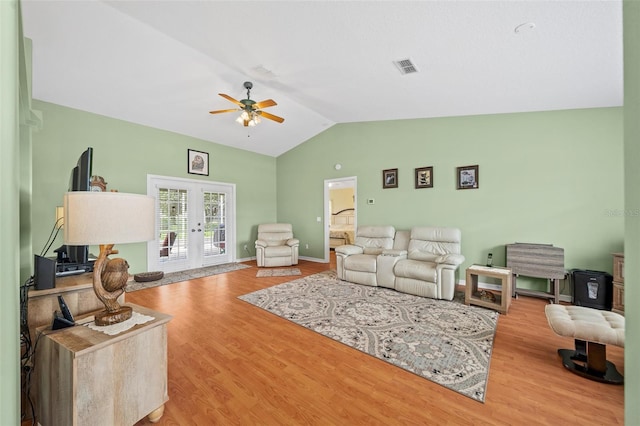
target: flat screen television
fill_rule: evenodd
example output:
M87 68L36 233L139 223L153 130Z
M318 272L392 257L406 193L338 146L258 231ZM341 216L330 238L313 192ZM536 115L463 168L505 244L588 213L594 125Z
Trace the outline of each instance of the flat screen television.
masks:
M76 165L72 170L69 185L69 191L89 191L90 187L92 172L92 161L93 151L92 147L88 147L81 155L78 160ZM66 246L68 260L73 263L84 264L88 263L88 246Z

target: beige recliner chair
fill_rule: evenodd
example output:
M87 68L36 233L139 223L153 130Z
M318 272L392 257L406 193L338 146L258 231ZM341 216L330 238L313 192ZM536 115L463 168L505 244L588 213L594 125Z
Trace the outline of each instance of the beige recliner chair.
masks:
M266 267L289 266L298 264L299 244L299 240L293 237L292 224L274 223L272 224L260 224L258 227L258 238L255 243L257 264L258 267Z
M374 286L382 285L378 282L378 256L382 254L385 250L391 250L394 246L394 240L396 232L394 226L358 226L356 234L354 244L340 246L335 249L336 257L337 275L339 279L355 283ZM391 286L393 286L393 275L390 276Z
M399 260L394 266L395 282L395 289L401 292L438 299L452 300L455 292L455 272L466 258L461 254L461 231L456 228L430 227L414 227L411 231L407 254L407 258Z

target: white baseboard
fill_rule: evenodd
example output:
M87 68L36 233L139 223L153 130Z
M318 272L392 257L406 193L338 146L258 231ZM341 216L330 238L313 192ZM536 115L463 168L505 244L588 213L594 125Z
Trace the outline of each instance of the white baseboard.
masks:
M303 256L299 256L299 259L313 262L320 263L328 263L323 259L311 257Z
M322 259L316 258L303 256L299 256L299 259L313 262L322 263L329 263ZM256 260L256 259L255 255L250 257L242 258L238 258L237 257L236 262L245 262L249 261Z

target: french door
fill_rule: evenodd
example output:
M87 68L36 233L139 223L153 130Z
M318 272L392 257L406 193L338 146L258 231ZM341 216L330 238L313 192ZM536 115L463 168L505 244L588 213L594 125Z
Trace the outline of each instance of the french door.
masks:
M235 258L235 185L229 184L149 175L147 193L156 198L156 239L148 243L147 257L149 270L156 270L166 272L173 272L232 262Z

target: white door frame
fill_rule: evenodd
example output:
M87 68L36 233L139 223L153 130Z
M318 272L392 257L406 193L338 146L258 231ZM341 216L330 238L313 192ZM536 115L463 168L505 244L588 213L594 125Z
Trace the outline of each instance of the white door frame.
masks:
M154 180L161 180L172 181L179 185L181 183L186 184L207 185L216 185L225 186L230 189L231 195L227 205L229 215L232 219L232 226L230 229L225 226L226 248L230 262L236 262L236 185L230 183L196 179L182 178L170 176L155 175L147 174L147 195L155 196L156 190L153 184ZM154 240L148 242L147 247L147 265L156 265L157 259L151 255L159 252L158 238L154 238Z
M354 230L357 229L357 176L350 176L352 177L347 177L331 179L324 179L324 225L324 262L327 263L330 261L330 254L329 231L331 222L330 199L330 185L337 183L344 185L353 186L354 190Z

